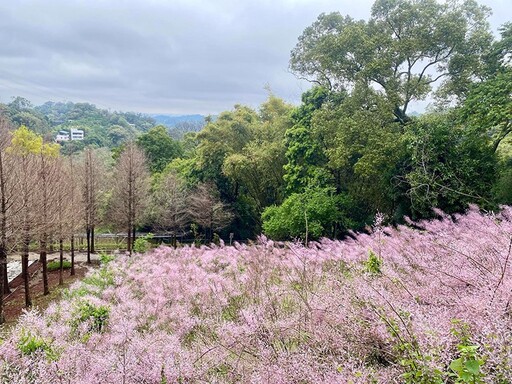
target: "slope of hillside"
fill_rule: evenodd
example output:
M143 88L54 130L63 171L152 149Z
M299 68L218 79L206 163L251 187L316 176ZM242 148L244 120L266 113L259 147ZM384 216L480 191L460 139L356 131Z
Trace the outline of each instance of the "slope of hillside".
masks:
M448 382L503 383L512 381L512 362L510 302L512 279L509 260L512 229L512 208L507 208L498 216L484 216L473 210L466 215L438 221L415 223L414 227L385 228L375 225L372 235L361 235L344 242L323 240L306 248L296 244L279 244L263 239L253 246L161 248L132 258L120 257L72 289L65 300L52 306L43 314L29 311L0 347L0 376L10 383L52 383L59 382L92 383L250 382L255 383L443 383Z

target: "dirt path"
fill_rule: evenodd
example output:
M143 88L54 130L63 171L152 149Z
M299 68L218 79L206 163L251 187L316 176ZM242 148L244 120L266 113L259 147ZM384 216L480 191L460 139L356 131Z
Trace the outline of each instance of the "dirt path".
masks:
M75 261L78 263L87 261L87 252L75 252ZM52 252L47 255L48 261L59 260L59 252ZM17 261L21 259L21 256L16 254L12 254L8 256L8 262L13 261ZM29 260L39 260L39 254L34 252L29 252ZM98 261L100 257L98 253L94 254L91 254L91 261ZM69 252L64 252L64 260L70 260L71 256Z
M59 287L59 270L48 272L48 278L50 293L49 295L43 295L42 268L40 262L36 262L28 269L31 276L30 283L30 290L32 301L32 308L37 308L42 311L53 301L60 298L62 290L69 287L72 283L83 278L91 268L96 268L99 264L97 254L92 264L88 264L84 261L77 261L74 276L70 276L70 269L64 270L63 276L64 280L64 284ZM4 307L6 322L3 327L6 329L16 324L16 321L26 308L25 303L23 279L18 275L9 285L11 288L11 293L4 296L5 304L5 309ZM2 326L0 326L0 334L2 330ZM49 257L50 261L54 257ZM58 253L55 258L58 259Z

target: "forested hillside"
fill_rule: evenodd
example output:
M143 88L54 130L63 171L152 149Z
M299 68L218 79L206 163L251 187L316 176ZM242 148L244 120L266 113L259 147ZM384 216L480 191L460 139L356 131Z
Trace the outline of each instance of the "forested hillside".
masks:
M24 125L35 132L44 136L47 141L52 141L59 130L80 129L85 131L85 138L82 142L66 143L64 151L68 153L81 150L89 145L113 148L126 141L135 139L138 135L147 131L157 124L155 120L149 116L138 113L110 111L101 109L90 103L56 102L49 101L39 106L34 106L27 100L21 97L15 97L9 104L0 104L0 111L16 126Z

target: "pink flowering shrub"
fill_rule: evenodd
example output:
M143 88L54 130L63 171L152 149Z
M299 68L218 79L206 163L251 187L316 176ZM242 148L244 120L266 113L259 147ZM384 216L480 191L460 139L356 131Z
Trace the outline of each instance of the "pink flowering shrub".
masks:
M161 247L149 253L131 258L118 257L69 290L64 300L54 304L43 314L32 311L25 314L11 334L0 345L0 383L210 383L512 383L511 259L512 235L512 208L505 208L498 216L482 215L475 208L462 216L392 228L376 226L372 234L361 234L343 242L324 239L305 248L296 244L275 243L264 238L254 245L243 245L176 249Z

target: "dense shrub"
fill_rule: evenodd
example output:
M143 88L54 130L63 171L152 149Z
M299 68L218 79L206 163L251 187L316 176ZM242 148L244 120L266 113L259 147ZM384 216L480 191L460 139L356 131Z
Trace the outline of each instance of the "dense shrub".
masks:
M333 236L337 227L342 220L342 214L339 208L340 203L342 199L341 195L336 195L332 190L328 189L311 189L301 193L295 193L291 195L279 206L271 206L266 208L262 215L264 233L276 240L283 240L296 238L307 239L317 239L322 236Z

